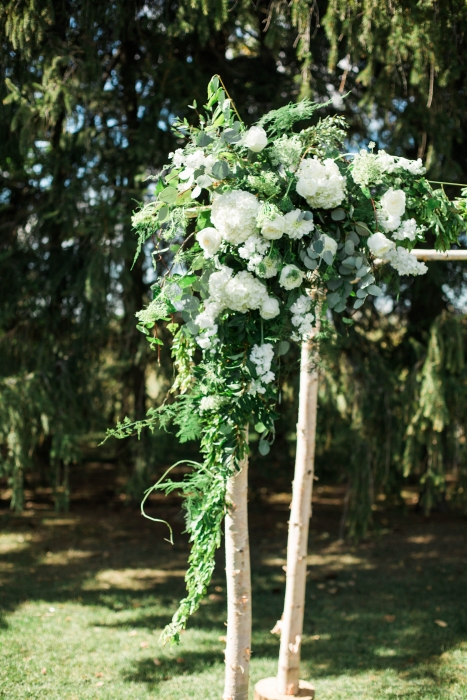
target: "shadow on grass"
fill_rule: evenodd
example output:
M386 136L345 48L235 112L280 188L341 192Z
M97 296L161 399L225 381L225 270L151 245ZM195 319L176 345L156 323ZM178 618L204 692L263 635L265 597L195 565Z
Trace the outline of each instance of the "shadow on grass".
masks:
M391 669L412 679L435 678L441 655L467 639L467 607L464 602L467 588L467 535L464 522L458 519L427 522L413 516L403 523L404 535L391 531L355 546L336 543L317 532L310 543L311 561L302 649L303 675L315 679L339 675ZM184 539L178 533L175 548L164 543L160 532L135 514L86 516L4 519L2 539L0 605L5 616L26 601L43 601L51 604L72 602L127 614L125 618L102 622L102 628L158 630L168 623L185 591L183 576L187 555ZM278 519L284 526L288 512L271 509L252 519L253 611L253 659L277 659L279 640L268 632L280 617L283 602L285 529L275 529ZM172 677L195 674L202 667L222 666L222 652L212 648L213 640L225 633L226 606L222 555L219 551L219 564L207 599L191 621L189 629L208 636L200 649L181 649L182 661L161 658L159 666L147 658L136 660L121 672L123 680L153 685ZM338 514L317 521L321 531L335 531ZM4 616L0 625L8 625Z

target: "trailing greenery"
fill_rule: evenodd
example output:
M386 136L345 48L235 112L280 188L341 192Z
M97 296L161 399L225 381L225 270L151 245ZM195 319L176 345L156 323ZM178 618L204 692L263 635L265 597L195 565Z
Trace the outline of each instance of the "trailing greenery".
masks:
M191 126L186 119L175 122L174 129L186 144L171 154L154 190L155 198L133 216L140 251L151 236L157 257L168 248L175 254L172 263L153 284L153 301L137 314L138 327L154 350L162 346L157 324L165 323L174 336L172 352L178 373L176 383L177 395L139 421L124 420L108 435L121 438L176 423L181 442L201 437L202 464L190 463L194 471L180 483L160 481L152 488L170 492L178 487L185 497L186 521L192 547L186 579L188 593L162 637L176 639L204 596L214 568L214 553L220 542L222 520L226 507L226 486L246 452L245 431L251 421L260 435L259 452L267 455L273 442L278 411L280 363L290 348L290 341L307 341L319 316L331 308L335 314L348 313L342 320L350 327L366 300L383 294L379 283L391 284L401 276L424 274L428 269L408 252L430 231L440 249L456 242L464 227L464 202L450 202L442 189L433 190L425 178L422 163L373 152L374 145L352 157L338 150L345 136L345 122L340 118L326 118L295 132L295 123L311 117L318 107L306 99L298 105L291 104L265 115L256 126L246 130L218 75L210 80L204 114L195 102L200 127Z

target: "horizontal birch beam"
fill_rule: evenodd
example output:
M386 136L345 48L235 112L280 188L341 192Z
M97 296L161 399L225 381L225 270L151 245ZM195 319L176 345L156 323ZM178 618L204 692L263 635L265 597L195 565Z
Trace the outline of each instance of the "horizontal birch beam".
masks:
M439 251L432 249L413 249L410 251L418 260L427 261L434 261L441 260L445 261L458 260L467 260L467 250L457 250Z

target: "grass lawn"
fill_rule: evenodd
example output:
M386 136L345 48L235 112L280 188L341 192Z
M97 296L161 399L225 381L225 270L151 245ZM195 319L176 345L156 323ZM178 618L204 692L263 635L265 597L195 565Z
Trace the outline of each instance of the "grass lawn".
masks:
M164 526L151 523L132 511L117 512L106 507L80 507L65 515L37 509L22 516L0 515L0 697L9 700L212 700L221 698L226 607L222 554L206 602L193 618L178 647L160 647L158 639L161 628L168 621L184 591L183 577L188 548L176 505L172 500L158 510L178 528L174 547L165 542ZM310 543L310 569L303 650L302 677L315 683L317 700L391 700L402 697L417 700L467 700L467 520L441 514L427 520L413 512L406 517L389 513L380 532L356 546L336 542L340 510L324 487L316 498ZM264 676L275 675L279 639L269 632L282 612L288 498L277 494L251 505L251 526L254 598L252 684Z

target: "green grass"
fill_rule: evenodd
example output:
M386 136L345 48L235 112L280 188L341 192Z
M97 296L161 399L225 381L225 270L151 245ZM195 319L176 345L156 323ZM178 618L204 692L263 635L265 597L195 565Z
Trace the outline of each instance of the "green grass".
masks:
M186 539L178 533L174 548L163 541L164 529L132 513L119 515L101 510L60 515L1 516L0 553L0 697L10 700L214 700L222 697L225 605L222 553L208 599L193 619L179 647L160 647L157 637L183 594L183 572L187 556ZM331 507L317 503L313 525L302 669L302 677L315 683L317 700L413 700L463 700L467 698L467 538L465 521L454 517L426 522L420 515L393 521L386 531L357 546L338 544L328 533L338 532L338 513ZM275 504L252 504L251 532L254 585L254 620L252 684L264 676L275 675L279 639L269 632L280 615L283 598L287 506L278 498ZM162 515L176 522L177 511L174 507Z

